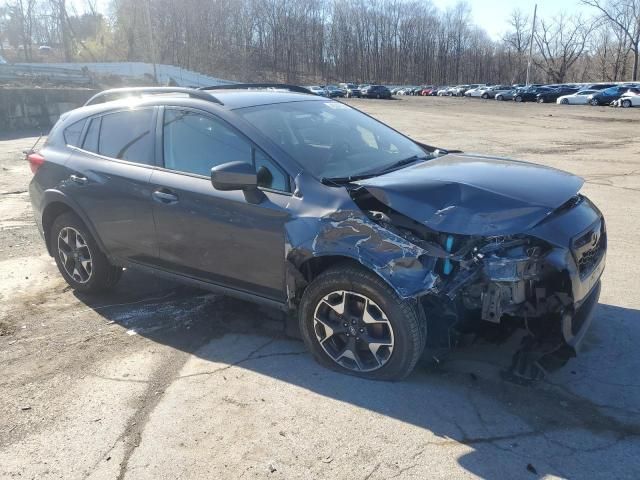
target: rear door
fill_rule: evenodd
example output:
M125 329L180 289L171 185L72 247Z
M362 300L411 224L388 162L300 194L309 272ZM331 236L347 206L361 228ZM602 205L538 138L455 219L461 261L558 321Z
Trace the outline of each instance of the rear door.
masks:
M94 226L108 253L114 256L145 263L152 263L157 256L157 249L152 210L150 179L155 160L154 128L157 110L154 106L112 112L91 118L85 127L81 144L74 151L67 165L70 174L64 189L80 206Z
M284 282L285 248L284 225L289 216L286 206L290 199L288 176L265 154L239 132L217 117L198 110L166 107L162 127L163 145L161 155L164 167L154 172L152 178L154 193L154 213L158 236L159 254L164 268L177 273L277 300L285 299ZM248 203L242 191L219 191L214 189L210 181L211 167L233 161L244 161L255 164L264 196L260 204Z

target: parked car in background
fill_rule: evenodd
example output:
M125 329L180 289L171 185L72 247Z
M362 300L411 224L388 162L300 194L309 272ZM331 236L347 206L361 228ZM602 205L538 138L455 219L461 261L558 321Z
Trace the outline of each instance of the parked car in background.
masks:
M498 92L495 96L495 100L500 101L509 101L513 100L518 89L516 88L511 88L513 89Z
M439 88L436 93L437 96L448 96L449 94L449 92L452 87L446 86L442 86L444 87Z
M339 86L345 93L345 97L349 98L355 97L360 98L361 94L360 90L356 84L352 83L340 83Z
M556 99L556 104L569 105L587 105L590 95L598 92L598 90L590 89L580 90L574 93L570 94L563 95Z
M321 86L307 86L309 87L304 87L306 88L314 94L320 96L329 97L329 93L326 88L325 88Z
M513 87L506 85L493 85L484 90L480 96L480 98L485 99L494 99L497 94L511 90Z
M426 86L420 91L420 95L423 96L430 96L435 88L437 87L433 86Z
M628 86L615 86L608 88L604 89L592 94L588 98L588 103L593 106L609 105L612 102L619 99L622 95L628 91L630 87Z
M466 91L464 95L468 97L474 97L479 98L491 87L484 85L482 85L475 88L472 88Z
M611 104L613 106L626 108L640 106L640 87L633 87L628 89L618 100L614 100Z
M329 85L324 88L327 90L329 98L343 98L345 95L345 91L334 85Z
M539 103L554 103L560 96L572 94L578 92L579 88L575 87L558 87L549 91L540 93L537 95L536 100Z
M361 90L361 94L363 98L391 99L392 96L390 90L386 86L380 85L369 85L369 86Z
M450 89L448 93L449 96L460 96L458 97L464 96L465 92L471 88L476 88L470 85L459 85Z
M513 98L514 101L519 103L524 102L531 102L537 100L537 95L541 93L546 93L552 89L549 87L537 87L531 86L529 87L521 88L516 91Z

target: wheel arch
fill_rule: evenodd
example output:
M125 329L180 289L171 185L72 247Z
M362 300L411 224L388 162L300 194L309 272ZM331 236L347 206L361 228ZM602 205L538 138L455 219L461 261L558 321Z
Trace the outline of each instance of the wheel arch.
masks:
M51 229L56 218L65 213L70 212L76 214L87 228L95 240L101 250L106 253L104 246L93 225L81 208L71 199L61 192L53 190L45 191L44 202L45 206L42 211L41 221L44 238L49 255L54 255L50 248L50 241Z
M321 226L314 236L301 243L289 240L290 247L286 256L287 269L286 276L287 298L290 307L295 308L307 286L321 273L334 266L341 264L354 265L372 273L383 280L402 299L415 298L433 290L438 280L438 276L435 272L435 258L429 255L425 250L364 217L353 216L346 211L321 220Z

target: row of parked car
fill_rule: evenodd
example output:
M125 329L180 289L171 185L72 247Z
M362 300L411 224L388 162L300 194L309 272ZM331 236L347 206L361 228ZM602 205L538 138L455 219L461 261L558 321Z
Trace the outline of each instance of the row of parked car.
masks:
M640 106L640 83L634 83L612 84L602 83L598 84L557 84L545 85L539 84L527 85L506 85L474 84L439 87L435 86L407 87L398 87L391 90L394 95L403 95L475 97L485 99L493 99L501 101L551 103L555 102L564 105L583 105L587 104L595 106L608 105L626 107Z
M385 85L367 84L341 83L337 85L325 85L307 86L306 88L316 95L324 96L330 98L365 98L392 99L392 92Z

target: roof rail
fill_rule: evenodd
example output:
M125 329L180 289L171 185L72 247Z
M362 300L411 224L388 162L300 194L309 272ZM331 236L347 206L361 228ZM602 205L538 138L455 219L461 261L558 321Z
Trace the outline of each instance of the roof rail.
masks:
M231 84L219 85L204 87L200 87L199 90L221 90L244 89L281 89L288 90L292 92L307 94L314 94L306 88L300 86L287 84L273 83L238 83L236 84Z
M223 103L212 95L196 89L181 87L130 87L128 88L118 88L106 90L98 93L89 99L84 105L87 106L130 96L137 96L157 94L163 94L178 93L187 95L190 97L221 104Z

